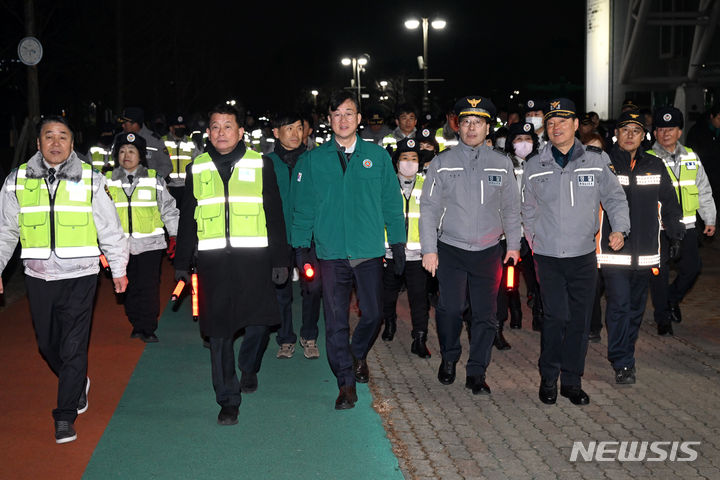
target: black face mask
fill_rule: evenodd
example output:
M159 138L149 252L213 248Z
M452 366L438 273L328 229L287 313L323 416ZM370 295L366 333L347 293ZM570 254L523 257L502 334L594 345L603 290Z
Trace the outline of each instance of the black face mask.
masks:
M175 127L174 130L174 135L178 138L183 138L187 133L187 128L185 127Z
M426 164L432 160L435 156L435 152L434 151L424 150L420 150L419 155L419 159L421 164Z

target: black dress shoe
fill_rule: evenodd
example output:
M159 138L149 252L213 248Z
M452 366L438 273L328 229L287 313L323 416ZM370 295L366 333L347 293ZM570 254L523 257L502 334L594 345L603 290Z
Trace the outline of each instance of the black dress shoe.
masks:
M148 343L155 343L159 342L159 340L155 333L151 333L147 334L148 333L142 333L140 338L143 342Z
M502 330L498 330L496 334L493 344L498 350L506 350L511 349L511 345L507 342L503 334Z
M539 390L539 398L542 403L546 404L551 405L556 403L557 395L557 380L541 379L541 384Z
M657 325L657 329L658 335L663 336L673 336L674 333L673 330L672 324L668 322L669 323L663 324L659 324Z
M240 385L241 392L246 394L252 393L256 391L258 387L258 380L256 372L247 372L243 371L241 376Z
M620 384L624 385L636 383L635 371L634 367L624 367L619 369L615 369L615 380L616 384Z
M487 395L491 394L491 391L485 380L485 376L477 375L479 376L466 376L466 382L465 387L471 389L473 394L476 395L480 394L483 395Z
M676 303L672 303L672 302L668 304L670 315L670 317L674 322L679 323L682 321L682 317L680 309L678 304Z
M579 385L573 385L567 386L563 385L560 390L560 394L564 397L568 398L573 404L578 405L585 405L589 404L589 396L583 391Z
M438 372L438 379L441 384L448 385L452 384L455 380L456 376L456 362L448 361L443 360L440 365Z
M589 333L588 338L589 342L596 343L600 343L601 339L600 331L591 330Z
M385 320L385 326L381 338L386 341L392 341L396 332L397 325L395 320Z
M131 333L130 338L142 338L143 334L143 333L139 331L133 330Z
M369 379L369 371L367 363L365 359L355 359L354 362L354 374L355 378L358 383L368 383Z
M353 386L344 386L340 387L339 394L335 402L335 409L337 410L350 409L354 407L357 400L356 388L353 384Z
M426 345L427 337L427 333L422 331L415 333L413 341L411 347L411 353L415 354L421 358L430 358L431 354Z
M238 416L239 406L223 406L219 412L217 422L221 425L233 425L238 423Z

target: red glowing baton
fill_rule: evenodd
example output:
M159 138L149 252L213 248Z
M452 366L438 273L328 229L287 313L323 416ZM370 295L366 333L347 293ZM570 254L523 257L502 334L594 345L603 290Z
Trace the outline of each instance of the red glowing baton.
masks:
M306 279L310 280L314 277L315 273L313 268L312 268L311 264L307 263L305 263L303 267L304 274L306 278Z
M506 285L506 291L512 291L516 288L515 281L515 272L514 261L511 257L507 262Z
M186 285L185 281L181 280L180 280L173 291L171 297L171 301L176 302Z
M192 310L193 320L197 321L199 316L198 288L198 278L196 273L191 274L192 294Z

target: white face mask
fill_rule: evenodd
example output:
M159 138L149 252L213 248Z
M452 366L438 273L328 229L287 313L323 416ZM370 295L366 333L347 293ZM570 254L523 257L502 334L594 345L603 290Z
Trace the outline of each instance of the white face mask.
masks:
M504 149L505 147L506 141L506 137L500 137L496 139L496 147L500 149Z
M543 127L543 119L540 117L527 117L526 116L525 121L533 124L534 130L537 131L541 128Z
M529 155L532 150L533 146L532 142L525 141L521 141L513 144L514 149L517 156L524 159Z
M413 161L402 160L398 162L398 172L402 175L406 177L413 177L417 174L418 170L418 162Z

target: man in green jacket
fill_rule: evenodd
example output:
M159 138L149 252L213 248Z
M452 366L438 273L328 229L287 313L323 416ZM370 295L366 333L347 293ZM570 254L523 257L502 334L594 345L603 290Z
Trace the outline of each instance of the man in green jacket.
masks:
M322 282L326 330L326 346L329 363L337 379L340 392L335 404L336 409L352 409L357 399L355 382L367 383L369 375L366 357L382 317L382 280L385 233L392 249L397 274L403 273L405 259L404 245L406 238L401 194L391 160L387 152L377 145L362 140L356 133L361 118L357 99L349 92L339 92L330 97L329 120L333 133L332 139L303 156L296 168L294 183L294 212L291 238L293 247L300 248L301 263L313 263L309 250L314 239ZM349 335L349 303L354 282L362 315L354 331L351 345Z

